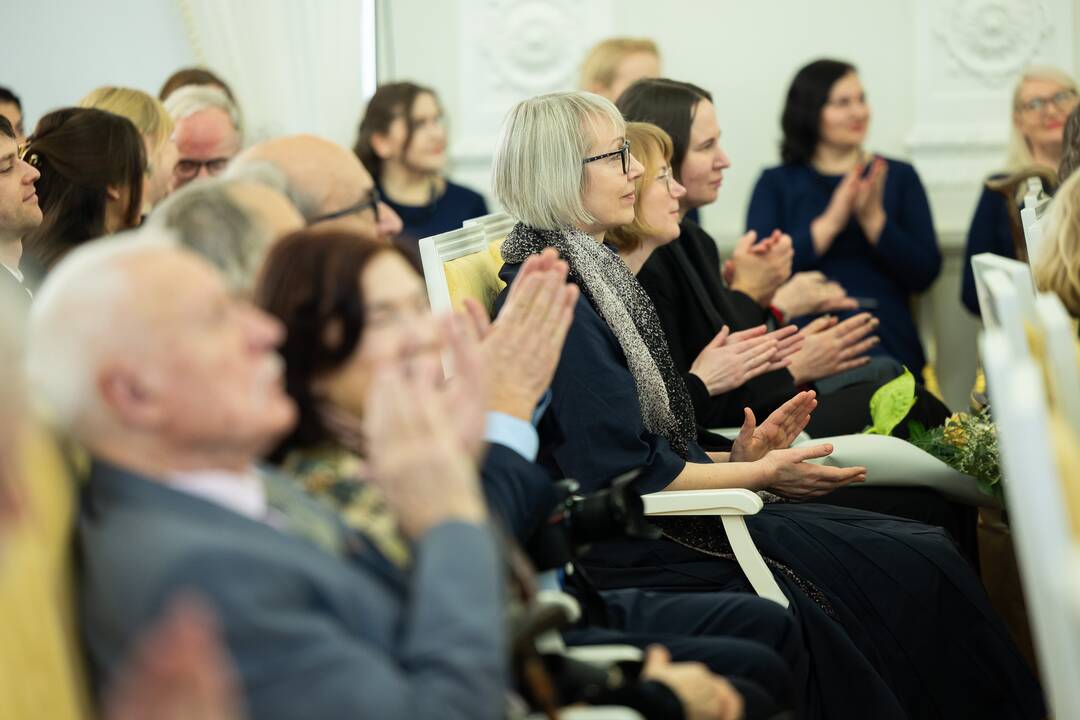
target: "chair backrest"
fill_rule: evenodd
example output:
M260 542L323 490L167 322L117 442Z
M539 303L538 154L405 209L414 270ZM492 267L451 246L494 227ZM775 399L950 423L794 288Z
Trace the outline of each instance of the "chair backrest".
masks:
M1075 683L1074 673L1080 666L1080 637L1068 569L1072 567L1074 547L1062 492L1063 487L1051 435L1051 423L1041 371L1029 354L1018 355L1009 346L1012 341L999 329L987 328L980 339L983 365L986 371L992 411L997 429L1009 516L1041 669L1055 717L1080 717L1080 684Z
M1010 341L1010 352L1027 353L1025 322L1033 322L1035 294L1030 283L1030 272L1025 264L987 253L974 256L972 261L984 327L1002 330Z
M422 239L419 244L422 265L432 310L437 313L459 308L464 297L472 297L480 301L491 314L495 299L505 285L498 277L502 262L498 244L488 241L483 224L475 224L459 229Z
M1042 185L1038 178L1030 178L1029 183L1033 181L1039 183L1039 193L1030 193L1025 196L1025 203L1021 211L1021 220L1027 252L1029 262L1034 262L1038 257L1042 244L1046 219L1052 198L1047 195L1041 193Z
M1048 389L1055 405L1075 433L1080 437L1080 358L1074 322L1056 294L1050 293L1040 293L1036 301L1036 317L1042 340L1043 359L1046 367Z

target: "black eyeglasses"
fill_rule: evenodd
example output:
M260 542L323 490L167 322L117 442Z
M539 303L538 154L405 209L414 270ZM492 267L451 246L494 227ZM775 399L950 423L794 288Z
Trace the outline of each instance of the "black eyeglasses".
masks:
M622 171L625 176L628 172L629 166L630 145L629 140L625 140L621 148L617 150L582 159L582 165L586 164L618 155L620 156L622 165Z
M174 167L174 174L181 179L186 180L190 180L197 176L204 166L210 176L216 176L223 172L227 166L231 158L220 157L207 160L182 159L178 161Z
M378 207L382 200L381 196L377 188L372 188L371 192L368 198L346 208L326 214L317 217L308 222L309 226L316 223L336 219L349 215L362 212L370 208L374 213L376 223L379 223L379 212Z
M1059 110L1070 110L1073 106L1077 98L1077 94L1075 91L1066 89L1058 92L1051 96L1045 97L1037 97L1017 105L1022 112L1033 113L1039 112L1046 107L1052 104Z

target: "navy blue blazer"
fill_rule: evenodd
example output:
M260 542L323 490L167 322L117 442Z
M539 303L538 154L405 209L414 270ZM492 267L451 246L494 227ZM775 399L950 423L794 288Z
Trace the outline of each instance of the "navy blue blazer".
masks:
M332 718L498 718L503 716L506 681L502 564L491 529L453 522L436 526L418 541L411 575L402 574L326 509L300 493L287 478L267 478L307 516L339 534L341 553L336 554L314 543L118 467L97 462L83 498L78 534L84 572L81 581L81 610L95 680L105 683L139 635L179 591L194 591L213 607L243 686L250 715L259 719Z

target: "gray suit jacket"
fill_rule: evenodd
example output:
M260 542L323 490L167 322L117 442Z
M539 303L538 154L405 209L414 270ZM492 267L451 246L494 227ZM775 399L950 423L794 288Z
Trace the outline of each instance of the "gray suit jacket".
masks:
M506 642L502 613L503 577L493 532L462 523L447 523L434 528L417 543L414 568L405 576L321 506L287 487L303 511L341 532L339 555L298 537L113 466L97 462L83 498L78 534L83 564L81 603L92 668L99 681L106 681L137 636L179 590L193 590L208 601L218 615L226 644L240 674L251 718L377 718L381 720L436 718L493 718L502 716L506 686ZM289 484L289 480L268 478L268 482Z

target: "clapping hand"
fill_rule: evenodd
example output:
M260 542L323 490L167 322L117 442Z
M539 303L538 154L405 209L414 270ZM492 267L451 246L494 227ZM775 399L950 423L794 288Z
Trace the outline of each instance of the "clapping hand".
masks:
M542 394L550 385L561 354L562 347L573 320L574 309L579 293L578 287L567 281L568 264L560 259L554 250L549 248L525 261L508 293L506 301L494 323L490 323L482 306L471 299L466 300L466 308L472 320L476 335L482 338L481 346L489 391L487 410L502 412L528 421Z
M690 372L702 380L711 396L719 395L741 386L749 380L764 374L788 366L791 357L803 345L795 326L787 326L768 333L764 324L750 329L731 333L726 325L701 352L692 364Z
M815 464L806 461L828 456L834 450L830 444L817 445L771 450L755 463L761 471L762 486L777 494L797 500L806 500L826 494L851 483L866 481L866 468L861 466L844 468Z
M840 322L833 316L826 316L816 319L804 327L800 332L805 341L801 349L792 356L789 368L796 384L805 384L864 365L871 360L865 354L879 343L879 338L870 334L881 324L878 319L869 313L861 313Z
M838 283L828 280L825 275L817 271L806 271L793 274L790 279L779 288L775 294L772 303L788 320L805 315L814 315L832 311L854 310L858 308L858 301L848 296L844 288Z
M686 720L740 720L743 716L744 701L741 695L725 678L713 674L704 664L695 662L672 662L669 652L663 646L651 645L647 649L640 678L663 683L680 699Z
M788 448L805 428L809 421L811 413L817 405L816 395L815 391L805 391L797 394L778 408L759 426L751 408L744 408L744 422L731 450L730 460L734 462L752 462L760 459L772 450Z
M382 362L375 370L365 403L364 435L367 440L368 481L378 487L405 532L412 537L419 537L435 525L452 520L479 523L486 519L486 508L479 484L476 466L463 442L459 408L452 406L453 397L441 391L439 380L427 373L411 371L407 363L399 360ZM465 378L457 378L462 392L457 398L463 398L470 389Z
M749 231L737 242L731 258L724 263L723 276L731 289L745 294L763 307L769 306L776 291L790 276L794 254L791 237L775 229L770 236L757 243L757 232Z
M856 218L869 242L874 245L879 239L886 220L886 213L883 206L884 190L889 166L883 158L878 157L872 160L870 171L866 177L859 180L853 201L853 208Z

